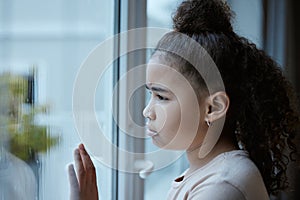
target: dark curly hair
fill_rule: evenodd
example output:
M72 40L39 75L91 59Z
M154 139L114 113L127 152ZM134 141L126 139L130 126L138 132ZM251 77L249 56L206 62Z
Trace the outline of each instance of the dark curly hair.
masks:
M228 5L223 0L188 0L181 3L173 17L175 31L166 34L160 41L157 46L156 52L162 51L168 49L181 49L189 52L186 54L193 54L192 50L187 47L185 42L176 32L183 33L198 42L209 54L218 68L223 79L226 91L230 99L230 106L227 115L224 127L225 131L231 133L233 138L235 138L237 147L245 149L249 152L250 157L260 171L269 194L276 194L278 191L286 189L288 185L286 172L289 161L294 160L294 156L296 152L296 145L293 143L299 123L299 117L293 95L293 90L289 81L285 78L281 69L264 51L258 49L255 45L245 38L238 36L233 30L231 23L232 13ZM202 78L191 64L184 59L171 53L165 53L179 69L184 75L197 80L198 86L204 88L205 84Z

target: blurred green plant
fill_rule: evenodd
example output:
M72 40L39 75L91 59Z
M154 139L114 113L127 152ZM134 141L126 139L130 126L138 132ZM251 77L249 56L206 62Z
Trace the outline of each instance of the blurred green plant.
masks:
M0 95L6 96L8 99L7 103L8 105L7 112L1 114L1 118L6 120L7 126L7 131L9 135L9 151L21 159L27 162L35 158L36 154L41 152L45 152L51 147L58 143L58 137L54 137L49 135L50 127L36 123L36 119L37 115L47 114L49 110L49 106L45 105L35 105L27 103L28 101L28 79L24 76L8 73L2 73L0 76L0 83L5 85L6 90L2 90Z

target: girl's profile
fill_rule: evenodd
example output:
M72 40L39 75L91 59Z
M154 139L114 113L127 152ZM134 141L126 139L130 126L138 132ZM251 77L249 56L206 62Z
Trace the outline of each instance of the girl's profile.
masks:
M297 151L294 141L299 123L299 119L291 85L284 76L280 67L263 51L259 49L247 39L236 34L232 26L232 13L226 2L222 0L185 0L179 6L173 16L173 26L174 30L164 35L158 43L147 65L146 80L146 87L151 97L143 112L144 116L147 120L147 133L152 139L154 145L169 150L185 150L190 167L182 174L173 180L166 198L170 200L189 199L231 200L238 199L258 200L270 199L270 195L276 195L281 191L288 189L287 168L289 162L294 160ZM76 174L73 165L69 166L69 173L71 189L71 199L98 199L95 168L82 143L74 153ZM187 36L203 47L211 57L219 71L225 86L225 91L209 91L203 77L193 65L179 55L172 53L179 50L189 55L197 55L183 36ZM205 141L206 134L211 134L207 129L212 129L221 120L225 121L221 134L217 138L210 151L203 155L199 153ZM199 114L196 133L191 130L193 119ZM192 87L192 91L187 89L185 79ZM194 94L197 99L197 105L193 100ZM200 63L203 58L197 57Z

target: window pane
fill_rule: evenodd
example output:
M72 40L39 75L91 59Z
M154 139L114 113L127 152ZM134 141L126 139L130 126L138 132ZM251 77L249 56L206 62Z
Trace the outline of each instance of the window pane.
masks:
M1 0L0 5L0 120L0 195L2 199L14 199L68 199L69 189L66 167L68 163L73 162L73 150L81 141L76 131L72 113L72 98L73 84L80 66L89 53L97 44L113 34L114 18L114 1L107 0L97 1L84 1L80 0L66 1L57 0L47 1L29 0L25 1L11 0ZM105 99L112 91L112 69L105 72L104 81L100 82L97 90L106 93L101 97L103 101L97 102L95 106L98 119L102 119L101 126L106 130L107 138L111 137L111 120L104 117L102 113L106 112ZM112 171L95 161L98 174L98 185L101 189L100 195L105 199L110 199L112 190Z

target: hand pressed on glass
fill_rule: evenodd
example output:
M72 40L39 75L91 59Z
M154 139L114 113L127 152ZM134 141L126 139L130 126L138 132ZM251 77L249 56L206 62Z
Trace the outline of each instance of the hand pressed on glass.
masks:
M95 168L89 155L85 149L83 144L80 144L78 148L74 150L74 157L76 170L75 174L74 166L73 164L69 165L68 169L70 186L70 200L98 200L98 192L96 178L96 173Z

